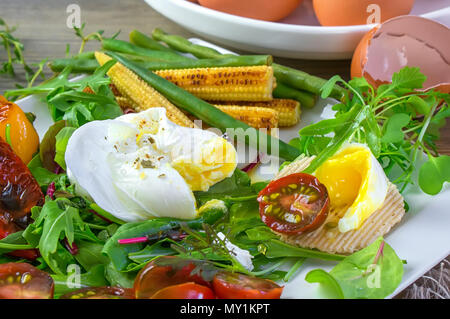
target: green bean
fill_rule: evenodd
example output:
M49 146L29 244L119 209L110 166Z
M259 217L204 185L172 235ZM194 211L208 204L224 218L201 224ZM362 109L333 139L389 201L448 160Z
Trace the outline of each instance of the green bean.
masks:
M274 74L277 80L294 88L307 91L315 94L319 95L322 87L326 84L327 80L323 79L319 77L313 76L305 72L291 68L280 65L274 65ZM345 89L339 86L335 85L335 86L330 96L340 100L345 94Z
M73 58L82 59L91 59L95 58L95 51L88 51L84 52L78 54Z
M125 41L113 39L102 39L102 48L105 50L122 53L128 54L139 57L144 60L149 61L183 61L190 60L189 58L173 53L169 52L159 51L146 49Z
M245 56L227 55L223 55L217 52L218 53L209 58L203 58L200 60L191 59L186 61L185 67L183 67L183 63L180 63L180 66L172 65L168 69L182 68L213 67L225 67L244 66L267 65L271 65L273 61L272 57L268 55L251 55ZM170 52L177 53L177 51L162 45L158 42L142 33L137 30L133 30L130 34L130 41L137 46L145 48Z
M318 95L323 85L327 82L326 80L292 68L287 67L277 64L273 64L274 71L278 82L286 84L293 88L303 90ZM184 53L190 53L199 58L216 58L222 55L218 51L204 46L192 44L190 41L180 36L166 34L163 30L156 28L152 34L154 39L160 41L164 42L172 48ZM341 100L346 90L336 84L331 96Z
M229 67L250 66L267 65L271 65L272 61L272 57L267 55L243 56L238 56L224 57L217 59L200 59L202 60L193 59L185 61L169 62L150 62L142 63L142 65L151 70L178 69L202 68L221 67Z
M258 148L261 152L262 146L267 146L267 153L279 156L287 160L292 160L298 157L300 153L298 149L284 142L261 131L257 130L242 122L235 119L229 115L224 113L217 108L186 91L180 88L174 84L127 59L113 52L106 53L138 75L146 82L180 108L192 114L207 124L220 129L231 134L246 133L244 137L247 144L251 142L257 142ZM256 140L250 140L251 135Z
M218 58L223 57L223 54L214 49L199 45L193 44L188 40L180 36L176 35L172 35L166 34L162 29L157 28L153 31L152 35L155 40L164 42L171 48L178 51L185 53L190 53L196 57L200 59L205 59ZM226 54L229 56L232 54Z
M278 82L276 87L272 94L276 98L283 98L292 99L301 103L301 107L308 108L313 108L317 101L317 96L309 92L301 90L294 89L284 84L285 83Z
M132 30L129 35L130 41L132 43L140 47L141 47L154 50L170 52L177 54L178 54L178 52L168 47L163 45L157 41L137 30Z
M183 69L196 68L219 67L257 66L258 65L270 65L272 62L272 57L270 56L257 55L253 56L240 56L224 57L220 59L212 59L196 60L192 59L184 61L162 62L143 61L138 58L133 60L130 55L125 55L125 57L136 62L140 66L149 70ZM93 73L99 66L98 62L94 59L63 58L65 59L55 59L49 63L49 67L55 72L59 72L68 66L72 66L72 73Z
M99 66L98 62L94 59L87 59L67 58L62 59L57 59L50 61L48 65L52 71L57 72L61 72L65 67L70 66L72 67L72 73L93 73Z

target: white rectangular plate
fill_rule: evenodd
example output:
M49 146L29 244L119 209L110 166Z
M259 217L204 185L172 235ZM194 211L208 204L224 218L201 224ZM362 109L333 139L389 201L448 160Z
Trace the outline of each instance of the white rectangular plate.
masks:
M403 194L411 209L399 224L385 237L387 242L392 246L400 258L406 260L405 271L402 282L397 289L389 298L393 297L412 283L450 254L450 210L450 186L448 183L439 195L435 196L424 195L417 187L411 187ZM325 298L326 294L321 290L317 284L309 284L304 279L306 274L311 270L319 267L329 271L337 263L317 260L308 259L294 279L284 287L283 298ZM36 116L35 126L41 139L49 127L53 123L46 104L40 96L30 96L16 102L25 112L33 112ZM295 127L287 129L280 129L280 138L286 142L298 136L298 132L300 128L322 119L322 114L327 105L334 104L335 100L327 100L319 99L314 109L302 109L302 121ZM190 39L196 43L213 47L225 53L233 53L198 39Z

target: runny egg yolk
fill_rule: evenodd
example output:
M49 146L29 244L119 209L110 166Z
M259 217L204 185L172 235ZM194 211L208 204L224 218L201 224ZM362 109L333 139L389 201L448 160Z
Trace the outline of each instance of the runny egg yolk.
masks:
M211 186L229 176L234 170L236 166L236 154L232 145L222 138L217 137L204 144L199 152L194 152L192 156L185 156L177 158L170 164L185 180L193 191L205 191Z
M330 207L340 219L339 222L339 231L344 232L359 228L366 219L374 212L382 206L387 193L388 184L386 176L382 168L367 146L359 144L350 144L336 154L321 165L314 174L321 183L325 185L328 191L330 199Z
M355 161L357 156L353 154L327 161L319 168L316 174L318 178L327 188L330 198L331 205L336 208L340 208L349 207L355 200L359 192L362 181L362 176L363 172L360 171L361 167L355 167Z

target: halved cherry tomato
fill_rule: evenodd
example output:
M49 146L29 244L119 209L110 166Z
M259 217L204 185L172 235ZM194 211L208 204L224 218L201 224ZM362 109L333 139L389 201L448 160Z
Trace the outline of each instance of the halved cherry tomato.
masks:
M314 230L320 226L325 220L328 214L329 198L327 190L325 186L319 182L315 176L303 173L295 173L273 181L259 193L258 197L261 220L273 230L277 232L289 234L299 234Z
M179 258L171 256L165 256L156 259L146 265L138 274L134 283L134 288L137 299L147 299L152 297L158 291L169 286L181 284L189 282L193 282L201 285L208 286L209 284L207 280L203 279L201 270L202 266L201 262Z
M0 299L49 299L53 297L54 287L54 282L50 275L27 263L7 263L5 264L0 264Z
M134 299L134 293L132 289L127 289L119 287L86 287L88 288L83 288L66 294L60 297L60 299Z
M177 285L169 286L158 291L150 299L215 299L214 292L208 287L191 282L186 283Z
M261 278L251 277L243 274L226 272L218 272L213 279L213 288L217 297L221 299L279 299L284 288L271 281Z
M0 212L6 215L4 221L13 220L16 222L22 222L20 219L27 215L34 206L42 204L44 200L44 196L39 185L27 167L19 157L14 153L9 144L0 138L0 188L2 191L0 195Z
M8 124L10 128L10 135L12 147L15 153L21 158L24 163L28 164L37 150L39 145L39 138L37 133L32 124L28 119L23 111L14 103L9 101L1 95L0 97L0 136L6 141L6 128Z
M30 221L29 215L31 208L44 202L44 196L39 185L23 162L13 151L10 146L0 137L0 235L0 239L5 237L26 227ZM12 255L23 258L34 259L38 256L37 250L27 250L9 253Z

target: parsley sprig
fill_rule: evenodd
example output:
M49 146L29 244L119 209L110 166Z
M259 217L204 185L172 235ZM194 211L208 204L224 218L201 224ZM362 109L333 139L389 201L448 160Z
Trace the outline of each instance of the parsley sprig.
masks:
M317 155L305 172L312 173L324 162L338 151L345 143L354 142L367 144L376 158L379 160L388 176L394 176L394 183L398 184L402 192L409 184L414 183L413 175L423 153L428 156L428 161L420 167L418 181L419 185L424 192L430 194L436 194L440 192L445 182L450 182L450 157L445 155L439 155L435 142L440 138L439 129L445 125L446 118L450 116L449 102L450 96L435 90L424 92L420 91L427 77L417 68L405 67L392 77L392 83L382 85L377 88L372 87L364 78L355 78L347 82L339 76L332 77L322 89L321 98L327 98L336 83L340 83L349 90L342 103L336 104L332 109L336 111L335 118L323 120L300 130L300 137L291 142L298 147L307 155Z

